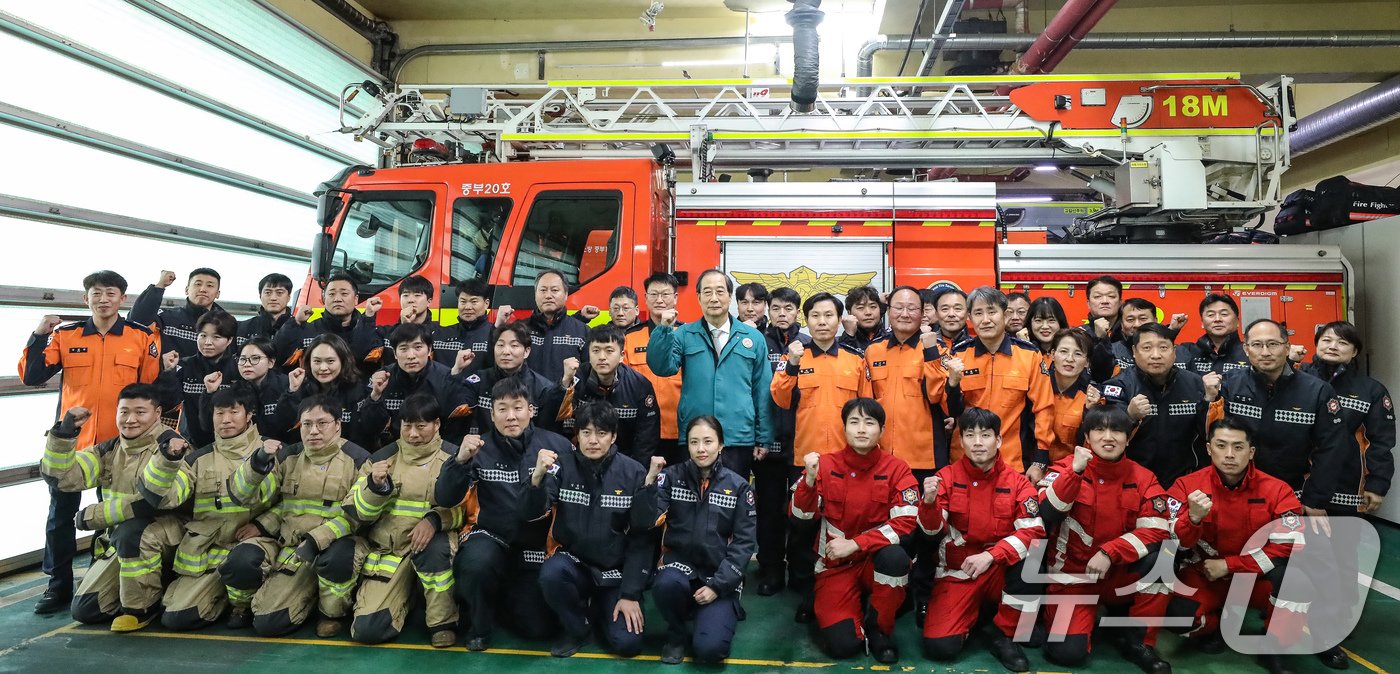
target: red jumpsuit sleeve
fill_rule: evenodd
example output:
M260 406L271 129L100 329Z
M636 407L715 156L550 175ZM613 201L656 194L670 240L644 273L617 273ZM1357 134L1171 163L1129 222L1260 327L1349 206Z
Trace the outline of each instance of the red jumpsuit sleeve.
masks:
M1168 493L1169 498L1174 499L1181 504L1177 516L1170 521L1171 529L1171 536L1176 539L1181 549L1190 549L1198 543L1201 535L1201 526L1190 521L1189 514L1188 494L1184 479L1178 479Z
M812 520L818 512L820 480L820 466L814 486L808 486L805 474L799 477L791 501L790 511L793 517L802 520Z
M862 533L853 539L863 553L869 555L888 545L899 544L901 537L910 534L916 525L918 510L919 494L916 480L907 465L900 462L892 472L891 477L895 486L891 500L888 521L881 525Z
M1039 515L1039 506L1036 490L1024 476L1017 474L1015 478L1012 494L1015 500L1015 530L992 546L989 551L997 562L1007 565L1013 565L1025 559L1033 541L1045 538L1045 528L1043 520Z
M1042 500L1061 513L1066 513L1072 508L1079 491L1083 484L1083 476L1070 470L1062 470L1054 478L1040 493Z
M1167 495L1154 476L1144 470L1139 473L1138 482L1147 481L1145 488L1140 488L1141 503L1136 521L1133 529L1103 545L1100 549L1116 564L1135 562L1148 554L1148 547L1164 541L1169 534Z
M1275 517L1268 527L1268 534L1263 544L1246 549L1239 554L1225 557L1227 569L1232 573L1268 573L1304 545L1304 527L1302 506L1291 490L1282 484L1272 500L1271 509ZM1251 536L1250 543L1256 540Z
M921 499L918 508L917 523L924 533L932 536L941 532L946 524L949 505L948 491L951 487L952 477L951 465L938 471L937 475L941 480L941 486L934 503L930 504Z

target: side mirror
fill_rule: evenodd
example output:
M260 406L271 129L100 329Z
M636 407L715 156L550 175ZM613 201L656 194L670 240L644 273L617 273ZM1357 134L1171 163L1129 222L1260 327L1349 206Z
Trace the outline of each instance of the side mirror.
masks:
M342 190L331 189L320 193L317 198L317 212L316 217L318 225L323 229L329 229L343 208L344 203L341 198Z
M315 236L312 246L311 255L311 276L323 286L328 282L334 251L334 245L332 239L332 235L328 232L323 231Z
M376 232L384 228L386 223L376 216L371 214L366 221L360 224L357 228L356 232L359 237L366 239L373 238Z

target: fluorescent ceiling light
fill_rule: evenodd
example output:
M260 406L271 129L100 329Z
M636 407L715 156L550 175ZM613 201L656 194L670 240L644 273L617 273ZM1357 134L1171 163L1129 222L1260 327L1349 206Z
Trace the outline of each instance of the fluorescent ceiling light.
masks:
M1038 165L1033 167L1033 171L1044 172L1048 172L1057 171L1059 167L1052 165Z

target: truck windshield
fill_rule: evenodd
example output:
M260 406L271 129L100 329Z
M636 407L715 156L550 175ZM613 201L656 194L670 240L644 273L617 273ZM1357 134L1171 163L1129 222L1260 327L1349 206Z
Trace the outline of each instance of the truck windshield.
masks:
M367 297L380 291L419 268L428 259L431 236L434 194L427 191L356 192L350 203L337 240L331 272L344 271L355 279L360 288L360 297Z

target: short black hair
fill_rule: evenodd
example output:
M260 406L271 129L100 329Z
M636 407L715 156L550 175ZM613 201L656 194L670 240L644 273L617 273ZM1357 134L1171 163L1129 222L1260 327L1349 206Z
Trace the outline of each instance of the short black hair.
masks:
M492 402L496 401L517 398L522 399L529 403L533 403L532 397L528 389L519 376L509 376L498 381L491 387L491 394Z
M569 292L569 283L563 272L556 269L548 268L542 270L535 275L534 281L534 285L538 286L543 278L552 275L557 276L564 287L566 293Z
M1144 298L1135 297L1129 298L1123 301L1120 307L1120 316L1128 310L1148 311L1152 315L1155 321L1157 310L1156 304Z
M815 305L821 302L833 302L835 309L837 318L841 318L844 312L844 306L840 299L828 292L819 292L809 297L802 305L802 311L804 316L810 315Z
M1209 424L1207 440L1212 439L1218 430L1234 430L1243 432L1247 443L1252 446L1254 443L1253 433L1246 425L1230 416L1224 416Z
M490 285L482 278L469 278L458 282L455 287L458 296L465 295L484 298L489 300L490 296Z
M336 396L322 394L312 396L302 401L298 407L297 414L298 420L308 412L319 409L325 412L336 420L340 421L344 408L340 400Z
M668 286L674 291L679 289L680 283L678 279L672 274L665 272L656 272L647 277L642 284L644 292L654 284L660 283Z
M146 400L152 402L157 409L161 407L159 390L153 384L139 383L135 383L124 386L119 393L118 400Z
M210 397L210 404L212 409L229 408L241 406L256 419L260 410L251 388L245 384L232 386L218 390Z
M880 306L882 311L886 308L880 298L878 290L869 284L850 288L845 295L845 303L847 307L851 307L857 304L865 302L872 302Z
M233 316L222 310L214 309L205 312L195 323L195 332L201 332L207 326L214 325L217 335L230 339L237 338L238 322Z
M1081 431L1086 434L1090 431L1097 430L1107 430L1125 433L1130 433L1134 423L1124 408L1114 405L1096 405L1088 406L1083 415L1081 423Z
M587 345L613 343L618 345L620 348L625 346L626 337L622 330L616 326L610 323L604 323L590 329L587 335Z
M755 282L741 284L734 292L735 299L741 301L747 298L768 304L770 301L770 294L767 288L763 284Z
M259 337L248 340L243 346L239 347L239 353L249 347L253 347L262 353L264 357L268 359L273 367L275 368L277 364L277 359L276 352L271 342L264 338Z
M1121 298L1123 287L1122 283L1114 277L1109 275L1105 275L1086 281L1085 288L1086 295L1092 292L1093 288L1099 285L1108 285L1114 287Z
M883 428L886 422L886 414L882 405L876 399L865 397L857 397L846 402L843 406L841 413L843 424L853 413L857 412L875 419L879 425Z
M508 333L515 335L517 339L529 349L532 343L530 329L524 321L520 320L516 320L492 329L491 335L490 344L493 349L495 344L499 341L502 336Z
M1243 333L1246 339L1256 326L1263 324L1271 324L1275 326L1283 339L1287 341L1289 337L1288 333L1282 324L1269 318L1261 318L1253 321L1247 326Z
M886 296L887 302L892 302L896 294L907 291L912 292L919 297L921 305L923 302L923 298L920 290L910 285L898 285L891 290ZM885 306L883 303L881 307Z
M402 403L399 413L399 421L407 423L440 421L442 416L441 406L435 396L426 392L418 392L407 397Z
M416 340L421 340L431 350L433 343L430 333L425 325L416 323L400 323L390 334L389 340L391 348L395 349L402 344L410 343Z
M597 430L608 433L616 433L618 428L618 414L611 404L600 400L583 402L574 409L574 427L580 430L586 427L591 426Z
M624 298L632 300L635 303L639 303L638 296L635 290L627 286L623 285L615 288L611 293L609 297L610 302L619 298Z
M978 429L985 429L993 431L997 435L1001 435L1002 421L998 415L989 410L974 406L966 409L958 416L957 423L959 433L969 430Z
M292 280L285 275L280 273L272 273L263 277L258 283L258 289L259 293L269 286L284 289L290 293L293 289Z
M1007 294L1008 304L1017 300L1023 300L1028 304L1032 301L1028 293L1024 292L1013 292Z
M939 300L943 297L950 294L954 294L963 299L965 304L967 304L968 294L957 288L951 286L947 286L935 291L935 295L933 304L937 304Z
M1078 328L1061 327L1052 338L1050 342L1050 349L1052 350L1058 347L1063 340L1067 338L1071 339L1080 350L1086 357L1090 356L1093 350L1093 341L1089 336L1086 330Z
M110 287L117 288L121 293L125 294L127 290L128 286L126 279L115 271L107 270L99 270L88 275L83 279L82 283L84 291L88 291L97 286Z
M712 268L702 271L698 276L695 284L697 296L705 279L712 274L718 274L722 276L725 282L726 290L732 294L734 290L733 281L724 271L716 268Z
M401 296L408 294L424 294L430 301L435 296L435 288L433 283L424 277L418 276L410 276L401 281L398 291L398 295Z
M1206 308L1213 304L1220 303L1226 304L1237 316L1239 312L1237 303L1231 296L1222 294L1211 293L1206 295L1200 302L1198 309L1198 314L1204 314Z
M212 277L221 282L221 275L214 269L206 267L201 267L193 270L188 274L187 281L191 280L196 276L204 275Z
M1133 347L1136 347L1144 334L1153 334L1161 337L1171 343L1175 343L1175 336L1169 328L1157 322L1150 322L1139 326L1136 333L1131 340Z
M1358 354L1362 351L1364 344L1360 332L1352 323L1345 321L1333 321L1318 327L1315 333L1315 344L1329 330L1334 332L1337 337L1353 345Z
M324 287L328 288L330 284L339 281L347 282L351 287L353 292L357 297L360 293L359 285L355 278L345 271L336 271L329 276Z
M772 291L769 300L769 304L780 301L797 306L801 306L801 297L795 290L789 287L779 287Z
M715 417L711 415L702 415L691 419L687 424L686 431L686 436L689 437L693 429L697 426L704 425L709 427L715 431L719 444L723 447L724 441L723 429L721 422Z

